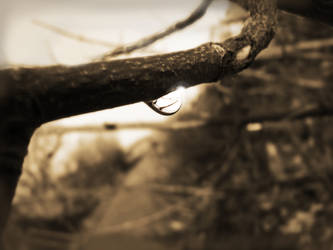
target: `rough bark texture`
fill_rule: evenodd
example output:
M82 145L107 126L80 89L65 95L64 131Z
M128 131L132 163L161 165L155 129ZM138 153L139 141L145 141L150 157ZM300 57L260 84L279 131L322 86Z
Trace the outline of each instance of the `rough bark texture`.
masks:
M31 107L38 121L42 123L69 116L110 108L141 101L146 101L159 97L179 85L190 86L201 83L217 81L219 77L225 53L221 45L209 43L190 50L156 56L92 63L73 67L59 66L36 68L27 68L11 69L0 71L2 81L10 83L8 87L17 100L21 99L22 103Z

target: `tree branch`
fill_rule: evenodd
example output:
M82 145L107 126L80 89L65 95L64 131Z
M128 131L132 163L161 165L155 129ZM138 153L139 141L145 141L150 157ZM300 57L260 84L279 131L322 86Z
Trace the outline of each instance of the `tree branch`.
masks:
M147 101L159 97L180 85L187 87L202 83L217 81L222 73L225 53L222 44L209 43L190 50L155 56L92 63L73 67L57 66L34 68L24 68L0 70L0 76L1 82L9 84L5 87L11 91L11 95L22 101L26 106L29 101L34 104L34 111L40 124L57 119L74 115L111 108L141 101Z
M287 44L283 46L278 46L270 47L269 50L264 51L258 56L257 60L274 59L280 58L285 54L290 54L301 53L303 54L308 51L318 50L324 48L329 47L333 47L333 39L331 38L328 38L324 39L320 39L305 41L301 41L295 44ZM324 58L332 55L328 55L322 54L319 58Z
M50 24L48 24L38 20L33 20L33 23L41 27L42 27L66 37L79 41L111 48L116 47L110 52L104 55L101 59L103 60L107 60L111 59L116 56L123 54L129 54L135 50L142 49L152 44L157 41L166 37L191 25L204 16L208 8L213 1L214 0L203 0L199 6L186 18L171 25L164 30L154 34L148 36L136 41L129 45L117 45L117 44L90 38L71 32Z
M234 74L249 66L254 60L257 54L268 45L274 34L276 15L275 1L269 0L248 0L251 14L240 35L221 43L208 43L190 50L147 57L108 61L101 61L72 67L58 66L27 68L12 68L0 70L0 111L3 117L0 129L0 157L3 164L13 169L20 169L31 136L34 130L43 123L57 119L142 101L148 101L159 97L173 90L180 85L187 87L202 83L214 82L230 74ZM246 47L250 47L248 55L238 57L239 53ZM211 1L204 1L203 6L207 5Z
M187 87L202 83L213 82L227 75L236 73L250 65L260 51L266 48L274 33L275 23L275 7L272 0L248 0L251 4L251 15L241 34L222 43L208 43L190 50L161 55L129 59L97 62L73 67L59 66L32 68L13 68L0 70L0 79L4 88L13 98L15 95L16 103L33 109L28 113L36 115L32 118L40 124L57 119L74 115L110 108L141 101L145 101L157 98L173 90L180 85ZM249 54L244 59L238 60L237 55L246 45L251 47Z
M209 6L214 0L203 0L199 6L186 18L183 20L179 21L165 29L164 31L151 35L133 43L129 45L121 46L116 48L109 53L103 56L102 59L107 60L111 59L113 57L123 54L129 54L135 50L140 49L146 47L163 38L175 32L183 29L189 26L195 22L203 16L206 12Z
M118 44L110 42L104 41L86 37L79 34L74 33L61 28L54 25L50 24L37 20L33 20L33 23L41 27L49 30L61 35L78 41L87 43L92 44L94 44L102 46L111 48L117 46Z

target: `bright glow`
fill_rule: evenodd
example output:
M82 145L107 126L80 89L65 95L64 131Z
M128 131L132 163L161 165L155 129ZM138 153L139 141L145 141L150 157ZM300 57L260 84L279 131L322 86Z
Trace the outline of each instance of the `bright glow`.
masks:
M122 130L117 132L116 137L123 148L126 149L130 147L136 143L138 141L150 135L151 133L151 131L150 130L146 130L140 129L142 130L136 129L138 130Z
M176 93L177 91L182 93L183 94L185 90L185 87L181 86L179 86L178 88L177 86Z
M252 123L248 124L246 129L251 132L259 131L262 130L262 124L260 123Z

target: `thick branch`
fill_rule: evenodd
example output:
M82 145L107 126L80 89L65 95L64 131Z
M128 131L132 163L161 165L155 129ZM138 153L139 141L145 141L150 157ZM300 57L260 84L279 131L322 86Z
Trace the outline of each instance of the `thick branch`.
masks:
M241 34L222 43L208 43L190 50L154 56L110 61L102 61L73 67L59 66L32 68L13 68L0 71L0 81L5 93L9 92L5 97L10 96L18 110L26 110L30 119L41 124L42 123L65 117L119 106L136 102L151 100L171 91L177 86L182 85L186 87L201 83L213 82L228 74L237 72L249 66L259 52L266 47L273 36L275 24L275 9L274 0L248 0L251 14ZM238 59L237 55L245 46L250 46L250 53L243 59ZM199 9L208 5L211 1L204 1ZM29 113L28 106L32 109Z
M254 60L259 53L268 46L275 33L277 18L276 0L231 0L250 10L250 17L247 19L240 35L226 40L223 44L227 51L231 51L231 53L226 53L231 56L228 61L230 72L228 73L234 74L248 67ZM248 56L241 60L237 60L237 56L240 51L249 46L249 51Z
M69 116L111 108L141 101L147 101L159 97L180 85L188 87L201 83L217 81L222 73L225 53L223 47L219 44L208 43L190 50L156 56L92 63L73 67L57 66L37 68L30 68L8 69L0 71L1 82L7 83L13 95L24 100L30 100L35 108L34 113L40 116L34 118L42 123Z

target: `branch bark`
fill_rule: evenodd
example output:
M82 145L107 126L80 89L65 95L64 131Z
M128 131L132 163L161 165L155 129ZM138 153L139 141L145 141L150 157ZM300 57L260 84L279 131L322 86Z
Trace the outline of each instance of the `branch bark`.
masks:
M73 67L59 66L31 68L8 69L0 71L1 82L9 84L5 88L10 90L12 96L14 96L24 104L33 107L34 120L38 120L40 124L57 119L74 115L110 108L141 101L151 100L171 91L179 85L192 86L201 83L218 81L223 69L223 61L226 54L221 44L208 43L190 50L162 55L105 62L105 61L87 64Z

